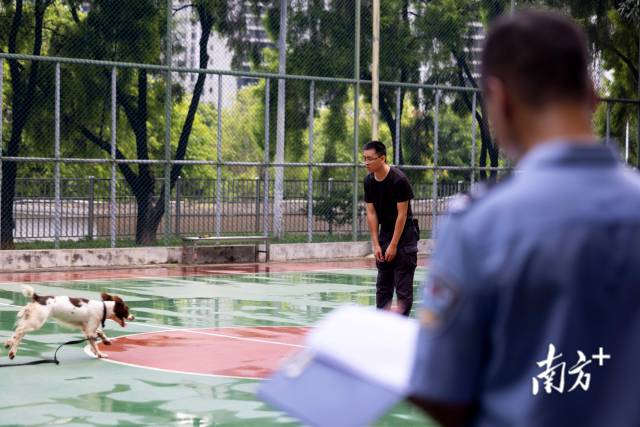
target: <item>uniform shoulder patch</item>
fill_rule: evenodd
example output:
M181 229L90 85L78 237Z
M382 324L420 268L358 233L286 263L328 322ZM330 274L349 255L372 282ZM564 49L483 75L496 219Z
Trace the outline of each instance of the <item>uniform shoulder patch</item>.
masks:
M455 214L461 213L466 211L470 207L472 200L469 194L465 193L459 193L454 196L450 200L447 206L450 213Z
M479 183L474 183L471 187L469 191L459 193L452 197L447 205L449 214L458 214L466 212L473 206L475 202L483 198L495 185L483 182Z
M423 300L421 309L419 315L420 322L425 327L432 330L436 329L448 321L451 314L459 299L459 293L457 288L447 280L437 276L431 276L426 282L423 289Z

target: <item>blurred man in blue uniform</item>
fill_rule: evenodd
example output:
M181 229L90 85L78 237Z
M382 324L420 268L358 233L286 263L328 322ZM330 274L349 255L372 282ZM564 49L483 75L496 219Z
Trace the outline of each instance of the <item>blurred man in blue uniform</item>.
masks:
M640 426L640 384L636 373L640 350L640 178L618 161L617 155L593 136L592 119L596 98L588 71L589 58L584 35L571 21L550 12L523 12L499 19L488 35L482 57L482 83L484 100L498 145L517 162L518 173L486 194L455 209L443 225L424 290L420 333L412 378L413 400L444 425L506 426Z

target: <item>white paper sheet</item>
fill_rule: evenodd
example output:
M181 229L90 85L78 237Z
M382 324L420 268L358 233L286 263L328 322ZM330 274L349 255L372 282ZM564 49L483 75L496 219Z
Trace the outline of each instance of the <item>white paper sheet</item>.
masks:
M397 393L404 394L408 392L411 372L413 365L419 328L418 321L389 312L357 306L344 306L334 311L321 321L307 338L308 349L318 357L326 358L344 368L353 370L355 374L384 386Z

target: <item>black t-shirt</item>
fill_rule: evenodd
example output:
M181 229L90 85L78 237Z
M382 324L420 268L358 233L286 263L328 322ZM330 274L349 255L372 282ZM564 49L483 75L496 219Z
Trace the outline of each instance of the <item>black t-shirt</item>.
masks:
M408 214L408 218L412 218L412 213L410 200L415 197L410 184L405 174L400 170L392 166L387 175L383 181L377 181L374 177L373 173L368 174L364 180L364 186L365 202L369 203L373 203L379 223L383 231L393 232L398 213L397 212L397 203L409 201Z

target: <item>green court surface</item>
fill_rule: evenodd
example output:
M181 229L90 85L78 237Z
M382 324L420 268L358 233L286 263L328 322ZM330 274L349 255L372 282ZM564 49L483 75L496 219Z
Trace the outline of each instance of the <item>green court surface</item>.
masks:
M375 269L370 266L337 265L336 269L289 271L235 273L201 270L196 274L182 273L145 277L145 270L140 270L136 277L121 278L95 277L47 280L29 276L30 283L40 295L64 295L97 299L102 291L122 296L136 317L125 329L108 320L105 331L114 341L113 346L100 346L109 356L109 361L91 358L80 344L63 347L58 354L61 365L50 364L0 368L0 425L61 425L70 426L93 425L201 425L268 426L299 425L296 421L256 399L254 394L260 382L285 356L301 349L309 326L342 303L373 305L375 300ZM80 333L49 320L41 330L27 334L14 361L9 361L5 348L0 349L0 363L18 363L51 357L59 343L83 337ZM25 278L0 278L0 339L3 343L11 334L18 308L26 303L19 285ZM401 403L376 424L382 426L433 425L417 408ZM421 282L425 270L419 269L416 274L416 285Z

